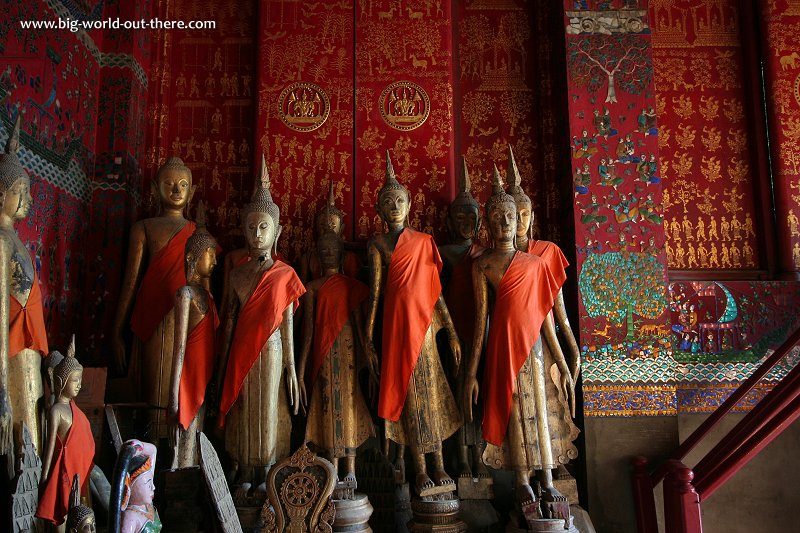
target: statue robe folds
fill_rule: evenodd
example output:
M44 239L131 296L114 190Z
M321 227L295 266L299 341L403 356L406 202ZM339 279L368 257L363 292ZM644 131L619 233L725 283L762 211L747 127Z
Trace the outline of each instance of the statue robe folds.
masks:
M56 437L56 444L53 455L52 469L39 500L36 517L46 520L55 525L63 523L69 509L70 492L75 473L80 476L81 494L85 494L95 452L95 445L88 419L72 399L70 403L72 414L72 425L67 435L66 440L62 443L60 438Z
M555 282L560 288L566 280L566 268L569 264L561 249L554 243L549 241L529 239L528 244L528 254L535 255L545 261Z
M48 354L48 347L41 295L37 276L34 269L32 284L25 304L23 305L10 293L9 336L9 353L12 358L24 349L28 348L44 354Z
M181 427L187 430L199 411L205 399L205 393L214 371L214 360L216 331L220 323L213 297L208 292L209 310L189 334L186 341L184 362L179 389L179 409L178 414Z
M335 273L320 286L317 292L310 375L312 388L305 439L330 452L330 457L344 457L346 448L356 448L374 433L370 414L360 389L358 379L358 367L356 363L357 344L350 321L351 314L367 298L369 291L366 285L350 277Z
M562 412L565 403L558 400L559 393L549 376L552 370L545 367L539 338L542 324L552 307L560 287L544 260L532 255L517 252L500 282L491 316L483 381L484 401L483 436L489 444L484 453L484 462L495 467L506 465L531 468L553 468L558 465L543 465L539 445L536 409L546 409L553 455L560 459L577 454L567 452L564 448L575 447L570 443L577 435L577 430L566 413L566 421ZM513 465L513 457L520 455L508 453L508 446L524 446L525 465Z
M442 326L441 321L435 313L435 306L441 291L439 276L442 266L440 255L431 236L408 228L401 233L391 257L386 283L383 314L381 379L378 414L386 420L386 436L399 444L412 445L418 453L429 453L439 449L442 441L454 433L461 426L461 417L445 376L436 346L435 334Z
M282 385L284 362L280 326L286 308L304 294L305 290L293 268L277 260L262 276L257 286L239 312L228 359L220 401L220 425L226 425L226 449L241 465L258 466L271 465L289 453L291 426L287 397Z

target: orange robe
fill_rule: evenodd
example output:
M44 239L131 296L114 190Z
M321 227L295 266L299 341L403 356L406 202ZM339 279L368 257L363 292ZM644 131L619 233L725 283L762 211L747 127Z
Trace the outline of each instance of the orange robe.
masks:
M211 379L214 369L215 338L216 330L220 323L213 297L208 292L209 309L207 313L193 329L187 337L184 361L179 390L179 421L184 430L188 428L197 414L204 401L206 389Z
M550 272L545 261L533 255L516 252L512 261L500 282L491 314L483 383L484 397L483 437L487 442L501 446L505 436L512 407L512 397L516 389L517 375L528 358L535 343L539 336L542 323L554 304L554 297L560 287Z
M140 340L147 341L153 334L158 326L164 318L174 307L174 296L178 289L186 285L185 268L184 264L185 256L185 246L188 239L195 231L195 226L194 222L188 222L180 231L176 233L164 247L154 255L143 278L138 290L131 320L131 328Z
M441 292L439 274L443 265L437 247L430 235L406 228L401 234L392 254L385 287L382 345L382 358L378 415L387 420L398 421L402 413L410 379L417 362L424 339L432 321L435 305Z
M95 444L88 419L71 399L70 404L73 419L71 427L64 443L57 436L53 457L51 471L39 501L35 516L48 521L55 525L63 523L69 509L69 500L74 474L80 475L81 495L86 493L88 479L92 467L95 450Z
M293 269L289 265L277 260L271 268L264 272L258 285L239 313L228 359L220 402L220 425L224 425L224 418L235 402L247 375L259 356L266 342L280 325L283 319L283 313L287 307L305 293L305 289Z
M48 346L46 330L43 314L42 300L37 275L34 268L32 285L26 302L24 306L10 293L9 338L9 353L12 357L27 348L38 351L46 355L48 351Z
M445 301L456 331L463 346L472 346L476 313L475 306L474 288L472 280L472 267L475 260L486 250L483 246L473 243L458 263L453 266L450 278L445 291Z
M561 249L554 243L549 241L529 239L528 244L528 253L539 257L545 261L549 267L550 271L559 287L563 285L566 280L566 268L569 264Z
M312 347L311 381L312 389L319 371L333 344L353 311L362 304L369 294L369 290L366 285L350 277L340 274L334 274L320 286L317 292L315 316L314 321L314 335Z

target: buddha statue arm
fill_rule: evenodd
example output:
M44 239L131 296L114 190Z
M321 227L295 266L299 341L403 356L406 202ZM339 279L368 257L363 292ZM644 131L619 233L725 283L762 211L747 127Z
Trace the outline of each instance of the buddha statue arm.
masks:
M436 308L448 332L451 350L454 358L455 368L456 373L460 364L462 355L460 342L447 306L441 293L440 294L436 303Z
M228 293L226 302L223 302L225 319L222 326L221 337L220 351L218 359L218 365L216 373L217 389L216 401L220 401L222 392L230 349L235 329L236 320L238 313L238 303L235 291L232 287Z
M560 386L565 398L570 406L572 416L574 417L575 407L575 394L573 378L558 340L554 323L548 315L542 323L542 333L561 374L560 380L561 380Z
M306 372L306 368L311 351L314 331L315 309L315 291L307 287L307 292L302 297L301 304L304 308L302 331L302 342L300 356L298 364L297 373L299 381L299 387L300 406L305 414L308 400L304 377Z
M295 368L294 354L293 325L294 303L290 303L283 312L283 319L280 325L283 357L283 363L286 370L286 379L287 383L289 405L294 407L293 415L298 415L300 404L298 390L298 380Z
M365 335L367 343L365 347L369 352L374 352L374 331L377 314L382 278L382 260L380 252L374 242L369 244L368 253L370 276L370 283Z
M56 440L60 418L57 409L51 407L48 412L47 416L46 435L46 440L42 460L41 483L45 483L49 477Z
M9 279L9 272L12 244L9 238L4 234L0 234L0 455L10 455L13 449L12 440L13 427L12 420L12 409L8 391L9 379L8 372L10 354L9 349L10 292Z
M181 287L175 297L175 331L173 347L173 363L171 373L169 400L167 416L168 416L170 445L174 447L178 445L180 429L178 417L180 386L187 341L191 300L191 290L187 287Z
M140 222L132 226L128 250L127 261L118 303L117 311L112 331L114 361L118 372L125 373L127 368L127 352L122 335L126 323L130 318L130 313L132 309L137 289L143 273L144 258L146 249L146 237L144 223Z
M564 338L566 340L568 349L572 357L570 368L573 382L577 383L581 365L581 357L578 345L570 324L568 318L565 306L563 291L559 289L554 306L554 315Z
M472 405L477 403L479 391L479 386L476 377L485 334L488 311L488 283L477 261L473 264L472 276L475 299L475 308L476 312L472 351L465 369L466 373L463 402L464 411L469 422L473 421L472 412Z

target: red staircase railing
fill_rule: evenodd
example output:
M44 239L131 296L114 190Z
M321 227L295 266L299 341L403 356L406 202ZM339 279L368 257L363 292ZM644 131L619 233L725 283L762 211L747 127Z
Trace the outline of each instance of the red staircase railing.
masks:
M637 528L639 533L658 533L653 489L664 480L664 508L665 528L668 533L702 533L701 503L709 498L731 477L770 443L800 416L800 364L790 371L692 470L681 462L685 457L717 424L727 413L745 397L762 378L800 342L800 329L794 333L713 413L678 448L673 455L652 472L648 468L648 460L640 456L633 459L633 486L636 503Z

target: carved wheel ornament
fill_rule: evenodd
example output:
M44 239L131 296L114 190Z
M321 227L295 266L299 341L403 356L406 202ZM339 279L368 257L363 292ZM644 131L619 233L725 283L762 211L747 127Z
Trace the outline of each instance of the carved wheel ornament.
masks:
M292 130L303 132L312 131L322 126L330 114L330 101L327 95L319 85L306 82L295 82L284 89L281 93L278 100L278 114L282 122Z
M397 81L386 87L381 94L379 102L381 116L388 125L398 130L407 131L413 130L424 124L430 113L430 99L422 87L410 81Z

